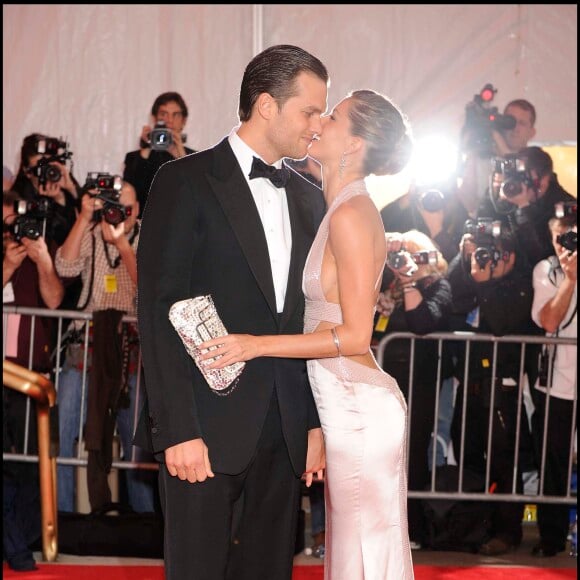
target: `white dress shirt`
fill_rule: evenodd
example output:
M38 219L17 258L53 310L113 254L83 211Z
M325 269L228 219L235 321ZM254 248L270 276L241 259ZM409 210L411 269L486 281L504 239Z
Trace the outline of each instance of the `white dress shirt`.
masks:
M287 286L292 244L291 226L285 189L275 187L268 178L259 178L249 179L254 155L265 161L256 153L237 135L237 127L231 131L228 139L248 184L256 205L263 226L269 253L278 314L283 311ZM279 169L282 164L281 158L274 165Z
M577 381L577 347L573 345L561 345L556 346L556 356L553 365L553 379L551 395L561 399L574 400ZM564 279L564 275L560 268L552 271L551 264L557 258L553 257L541 261L536 264L533 271L533 278L534 296L531 314L535 323L540 326L540 313L544 306L556 295L558 288ZM566 325L570 321L566 328L559 330L558 337L571 338L577 338L577 316L576 312L577 290L577 284L573 296L561 325ZM546 393L546 389L537 382L535 388ZM547 337L556 335L547 333Z

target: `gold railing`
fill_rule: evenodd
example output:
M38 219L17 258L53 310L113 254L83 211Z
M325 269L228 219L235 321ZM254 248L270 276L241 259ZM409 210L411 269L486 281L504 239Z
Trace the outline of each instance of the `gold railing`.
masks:
M51 410L56 406L56 391L53 383L43 375L27 369L9 361L3 360L3 384L35 400L36 404L38 429L38 453L41 503L42 547L44 561L52 562L57 559L58 553L57 518L56 459L59 449L52 448L50 420Z

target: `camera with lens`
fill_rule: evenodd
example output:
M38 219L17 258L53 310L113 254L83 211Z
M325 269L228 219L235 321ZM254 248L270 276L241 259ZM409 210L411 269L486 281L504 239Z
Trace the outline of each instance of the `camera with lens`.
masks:
M433 250L423 250L410 254L413 261L416 265L424 265L429 264L434 266L437 262L437 251ZM405 266L407 262L406 253L405 249L395 252L388 252L387 257L387 263L389 267L395 270L398 270Z
M419 206L424 210L432 213L444 209L445 205L445 199L444 195L440 190L436 189L428 189L419 195L417 199Z
M536 184L530 172L526 167L525 160L514 156L496 157L491 160L492 165L491 188L494 196L497 200L500 192L507 198L512 198L522 193L524 186L533 188Z
M464 227L464 234L468 234L473 237L473 241L476 246L474 253L474 257L478 265L483 269L490 261L492 269L496 267L498 262L509 258L509 253L498 248L496 241L501 238L503 232L501 222L497 220L493 220L489 218L479 218L476 220L466 220Z
M7 225L7 229L13 240L20 243L23 237L33 240L45 235L46 229L46 222L51 213L52 207L52 201L48 198L43 198L36 201L19 200L14 202L14 210L16 217L12 223Z
M103 205L102 209L95 210L92 218L94 222L99 222L103 219L108 223L112 225L117 225L125 220L132 215L132 207L123 205L119 200L122 187L122 178L118 175L113 175L109 173L89 172L85 183L82 190L103 201ZM96 193L92 192L96 189Z
M37 177L40 185L45 186L47 182L57 183L62 178L62 173L59 167L50 162L63 162L63 159L53 157L45 158L40 159L34 167L30 168L30 175Z
M462 131L466 133L468 139L466 145L467 150L476 150L482 157L493 155L494 144L492 134L492 130L503 131L514 129L516 125L516 121L513 116L500 114L497 107L491 105L497 91L492 84L487 83L479 93L475 95L472 101L466 105L465 112L465 123Z
M173 142L172 133L170 129L168 129L163 121L158 121L150 133L149 137L151 149L160 151L167 150Z
M62 173L59 167L53 164L56 163L65 164L67 160L72 157L72 152L68 150L68 142L54 138L42 138L37 141L36 146L36 153L47 156L40 158L35 166L29 169L29 175L37 177L40 185L44 186L49 182L56 183L61 179Z
M146 148L150 147L152 150L161 151L165 151L172 145L173 141L172 131L167 127L164 121L161 120L156 123L154 127L150 132L146 141L142 138L140 142L140 148ZM185 133L181 133L181 139L182 143L186 143L187 136Z
M572 253L577 250L577 231L569 230L561 234L557 235L556 242L567 250Z

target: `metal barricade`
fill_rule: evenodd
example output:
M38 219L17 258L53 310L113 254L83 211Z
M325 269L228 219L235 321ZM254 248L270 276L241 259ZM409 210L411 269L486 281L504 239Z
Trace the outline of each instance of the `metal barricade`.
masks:
M437 439L437 419L439 412L439 392L441 385L441 365L443 346L446 341L464 342L466 362L463 384L467 384L471 343L475 341L490 342L493 346L492 377L496 376L497 370L496 366L497 344L502 343L517 343L523 345L520 363L520 372L518 384L518 419L523 402L525 346L532 344L558 344L577 345L576 339L556 338L527 335L515 335L498 337L487 334L456 332L441 332L425 335L416 335L412 333L394 333L386 335L373 349L378 363L382 368L385 350L394 339L410 340L409 388L408 409L410 418L413 402L413 375L416 341L438 341L438 358L433 439ZM493 494L488 491L478 493L464 491L462 478L463 456L459 456L459 487L457 492L442 492L435 489L435 470L432 470L430 490L408 490L409 497L451 499L484 499L494 501L524 501L528 503L547 502L575 505L576 498L570 490L574 445L572 445L568 471L568 492L566 496L546 496L543 492L543 476L547 441L544 435L538 494L516 494L516 473L518 462L520 427L518 423L516 434L512 493ZM20 307L3 305L4 327L6 333L6 318L9 313L32 317L31 333L34 334L36 317L57 319L56 343L54 362L53 381L58 392L63 355L62 351L67 330L63 328L63 320L91 321L93 315L83 312ZM159 464L138 462L134 456L120 461L113 461L112 467L120 469L134 469L157 470ZM85 406L87 382L87 358L89 339L89 325L85 324L83 332L84 355L82 381L81 405ZM4 460L38 462L38 456L28 453L28 420L26 426L24 453L3 453ZM79 444L76 457L57 457L57 464L87 466L87 459L82 456ZM575 432L577 396L574 398L571 441L574 442ZM485 490L489 490L490 456L488 452ZM133 422L133 432L137 422L140 405L137 400ZM137 376L137 393L141 380L140 354ZM81 412L78 428L78 437L80 442L83 424ZM135 317L123 316L123 323L136 323ZM466 428L464 411L462 425L462 442ZM28 368L32 369L32 352L31 348ZM491 431L488 437L488 451L491 449ZM409 418L409 433L413 429ZM7 356L4 347L3 360Z
M490 476L492 429L491 415L493 411L495 390L491 388L491 395L489 423L490 427L487 442L485 492L468 492L463 489L464 444L466 428L466 410L467 396L463 396L463 408L461 430L461 452L458 465L459 471L458 492L445 492L436 490L436 470L432 469L430 490L408 490L408 496L414 498L464 499L494 501L524 501L528 503L553 503L571 505L576 505L576 496L571 489L572 473L575 462L574 455L576 432L577 388L574 395L570 438L571 450L568 465L568 493L564 496L548 496L543 493L548 430L544 427L538 490L536 494L516 494L516 489L521 430L520 419L523 402L523 395L526 382L524 367L526 346L531 344L544 345L560 344L577 346L577 339L531 335L512 335L499 337L489 334L465 332L437 332L424 335L418 335L408 332L394 332L383 337L373 348L378 365L383 368L386 349L392 341L404 339L410 341L408 411L409 421L408 425L409 433L412 433L411 413L413 396L416 341L437 341L438 352L433 439L437 441L438 429L437 421L439 414L443 347L445 342L465 342L465 363L462 384L464 389L468 383L471 353L471 343L476 342L487 342L493 344L492 376L491 381L493 385L498 374L497 361L497 348L499 343L513 343L522 345L519 367L516 437L513 464L512 493L495 494L490 491ZM551 382L550 378L547 394L547 406L549 406ZM435 464L435 446L433 446L432 466ZM535 386L529 385L530 390Z
M37 319L44 317L56 320L56 343L54 351L54 363L52 380L58 393L63 360L63 350L66 345L67 329L63 328L65 320L81 321L85 323L82 332L83 356L81 400L81 410L86 406L88 377L88 356L90 339L88 323L92 320L92 314L77 311L55 310L4 305L3 310L4 325L3 360L6 360L6 340L7 318L8 314L16 314L31 317L31 330L30 349L27 368L33 370L33 355L32 348ZM22 453L3 453L4 460L29 462L38 462L38 456L30 453L28 449L28 436L30 407L28 407L24 429L24 448ZM134 461L134 456L114 461L111 467L121 469L135 469L158 470L158 463L146 463ZM82 456L82 446L78 444L76 457L57 457L56 461L59 464L87 467L87 458ZM82 439L83 425L83 413L81 412L77 432L79 443ZM141 368L139 355L136 392L140 393ZM136 411L133 420L133 433L137 423L140 403L137 399L135 406ZM122 323L136 323L136 317L123 316Z

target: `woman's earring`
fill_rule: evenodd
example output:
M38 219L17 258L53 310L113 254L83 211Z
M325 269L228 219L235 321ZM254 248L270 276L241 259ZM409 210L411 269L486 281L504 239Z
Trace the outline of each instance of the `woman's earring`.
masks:
M339 178L342 179L346 165L346 158L344 153L343 153L340 160L339 167Z

